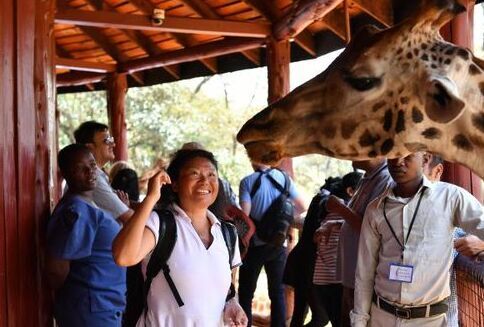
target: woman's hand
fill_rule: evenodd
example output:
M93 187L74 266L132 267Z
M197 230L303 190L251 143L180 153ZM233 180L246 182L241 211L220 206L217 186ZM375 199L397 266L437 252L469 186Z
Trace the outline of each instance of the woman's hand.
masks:
M130 206L129 195L125 192L121 190L114 190L114 192L118 197L125 205L129 207Z
M152 197L157 201L159 200L161 187L166 184L171 184L171 180L169 176L165 170L161 170L149 179L148 186L147 197Z
M238 327L245 327L248 323L248 319L245 313L240 305L237 301L235 297L230 300L226 302L223 315L224 322L225 326Z

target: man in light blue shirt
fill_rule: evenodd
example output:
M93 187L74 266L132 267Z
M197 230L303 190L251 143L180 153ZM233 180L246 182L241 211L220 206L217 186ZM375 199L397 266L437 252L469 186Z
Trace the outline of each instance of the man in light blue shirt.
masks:
M252 239L250 247L241 267L239 277L239 302L249 318L249 327L252 321L251 309L252 301L260 271L264 267L267 275L269 296L271 300L271 326L285 326L286 310L284 295L284 288L282 280L287 254L284 246L277 247L263 241L255 234ZM271 205L281 194L270 179L271 176L282 188L285 184L285 176L280 170L272 169L268 166L253 163L254 173L245 177L241 182L239 195L241 208L257 224ZM306 210L305 202L300 196L291 180L288 197L294 201L297 215Z

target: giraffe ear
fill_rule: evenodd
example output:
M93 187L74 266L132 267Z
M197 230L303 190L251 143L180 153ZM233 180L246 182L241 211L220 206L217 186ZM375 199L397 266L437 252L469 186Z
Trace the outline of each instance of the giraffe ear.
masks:
M439 76L432 76L427 87L426 102L425 110L428 117L437 123L448 124L456 120L463 114L464 110L465 104L457 93L456 85L450 79Z

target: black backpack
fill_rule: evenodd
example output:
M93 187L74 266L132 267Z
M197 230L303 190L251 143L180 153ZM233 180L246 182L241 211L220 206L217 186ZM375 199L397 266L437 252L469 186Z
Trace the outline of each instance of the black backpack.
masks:
M183 301L170 275L170 269L167 262L173 250L177 237L177 231L175 219L172 212L166 209L162 210L155 209L160 219L158 241L152 253L146 269L146 280L142 276L141 263L127 268L127 303L123 320L123 327L134 327L142 314L145 314L147 310L147 298L152 281L160 271L162 271L175 299L180 307L184 305ZM234 255L237 236L237 232L233 224L221 220L221 229L229 254L229 262L231 266ZM231 285L228 297L234 295L233 285Z
M280 196L275 199L259 221L254 221L256 226L256 234L261 240L274 246L279 247L283 245L286 239L289 228L293 222L295 209L293 202L289 199L290 179L284 171L279 170L284 176L285 182L283 188L270 174L271 169L264 171L260 171L260 175L255 182L250 194L251 198L254 196L260 187L262 177L266 176L273 185L281 192Z

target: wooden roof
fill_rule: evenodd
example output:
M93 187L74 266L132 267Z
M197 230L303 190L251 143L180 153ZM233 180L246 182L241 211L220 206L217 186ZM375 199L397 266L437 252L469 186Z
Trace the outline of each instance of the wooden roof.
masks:
M195 77L265 66L265 44L269 37L288 35L289 14L294 13L295 0L58 0L54 31L57 57L56 64L58 93L104 89L105 75L111 72L127 72L129 86L145 86ZM296 61L315 57L343 47L355 31L364 24L370 23L382 26L391 26L393 22L393 9L396 1L386 0L300 0L297 4L318 3L327 6L323 15L291 39L291 60ZM164 9L165 18L160 26L152 23L153 9Z

